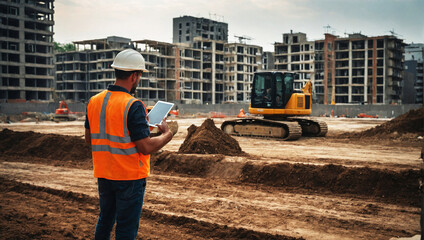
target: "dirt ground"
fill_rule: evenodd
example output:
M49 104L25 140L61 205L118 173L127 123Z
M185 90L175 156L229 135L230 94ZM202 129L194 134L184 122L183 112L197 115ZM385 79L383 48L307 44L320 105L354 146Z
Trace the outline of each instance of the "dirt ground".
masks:
M420 216L418 182L421 175L422 162L419 158L423 141L417 134L409 133L401 135L397 132L377 137L350 137L354 134L387 123L390 119L364 119L322 118L330 127L326 138L302 138L296 141L282 141L262 138L234 137L243 152L239 155L207 154L190 154L178 152L187 137L187 129L193 124L198 127L205 123L206 118L175 118L180 128L171 142L159 153L152 157L152 173L149 177L138 238L143 239L385 239L414 236L420 233L419 220ZM2 182L0 200L0 239L92 239L98 212L97 184L92 174L89 149L83 142L83 122L41 122L0 124L0 178ZM212 119L218 128L225 119Z

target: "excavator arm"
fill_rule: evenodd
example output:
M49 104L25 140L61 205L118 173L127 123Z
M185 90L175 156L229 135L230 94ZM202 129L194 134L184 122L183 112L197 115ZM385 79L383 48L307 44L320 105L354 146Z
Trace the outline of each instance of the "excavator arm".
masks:
M312 95L312 83L310 79L303 87L301 90L302 92L306 94L308 93Z

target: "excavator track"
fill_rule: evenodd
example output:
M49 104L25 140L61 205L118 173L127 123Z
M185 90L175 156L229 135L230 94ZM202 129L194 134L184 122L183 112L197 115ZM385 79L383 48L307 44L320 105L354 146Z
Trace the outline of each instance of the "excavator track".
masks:
M302 128L302 136L315 137L325 137L328 131L328 127L326 123L324 122L306 118L288 118L291 120L298 122Z
M268 137L277 138L281 140L294 140L299 139L302 135L302 130L301 125L295 121L278 121L265 119L255 118L245 118L243 119L238 119L225 121L221 126L221 129L225 132L231 135L247 136L262 137Z
M75 121L77 119L76 116L65 114L55 114L53 117L53 121L57 122L70 121Z

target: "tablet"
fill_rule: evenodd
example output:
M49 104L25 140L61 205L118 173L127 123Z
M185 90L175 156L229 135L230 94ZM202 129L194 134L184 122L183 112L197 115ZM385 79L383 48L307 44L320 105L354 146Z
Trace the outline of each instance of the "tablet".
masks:
M152 109L148 114L148 120L149 126L154 127L156 127L162 123L163 118L167 117L168 114L174 105L174 103L166 102L162 101L158 101Z

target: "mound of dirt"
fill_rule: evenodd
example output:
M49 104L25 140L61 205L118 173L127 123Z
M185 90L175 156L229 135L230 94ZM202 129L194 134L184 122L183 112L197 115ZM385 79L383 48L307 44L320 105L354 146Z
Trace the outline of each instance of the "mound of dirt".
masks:
M399 137L403 135L411 134L415 136L412 137L420 136L424 136L424 107L417 109L408 111L408 112L393 119L385 123L364 131L357 133L350 133L342 134L341 137L352 137L356 138L371 137L386 137L388 138Z
M0 153L3 155L8 155L29 156L50 159L65 161L90 161L91 157L91 147L85 143L85 142L81 137L71 136L66 136L54 134L46 134L36 133L31 131L27 132L17 132L6 129L0 132Z
M418 190L420 177L422 176L423 172L419 170L403 170L398 172L382 169L374 169L366 167L346 167L332 164L321 166L282 163L262 166L247 164L243 167L242 174L239 181L253 183L263 183L263 184L277 187L281 186L328 191L335 193L360 195L384 198L388 201L415 206L419 206L419 194Z
M388 169L375 169L367 167L347 167L340 165L328 164L323 166L310 164L275 163L269 164L256 164L254 159L250 162L239 162L225 161L224 155L204 155L182 154L164 151L156 156L153 162L154 169L163 172L169 172L206 178L211 178L228 179L236 183L244 184L248 183L255 184L263 184L268 186L288 188L295 190L298 189L304 189L326 193L329 192L336 194L350 194L364 196L368 196L380 201L413 206L419 206L419 179L423 176L424 170L413 169L397 171L393 171Z
M218 162L219 162L225 158L225 156L221 154L213 154L209 155L197 154L180 154L168 151L164 151L154 155L151 159L151 165L153 165L155 170L167 172L173 172L196 176L201 177L206 177L211 168Z
M188 129L188 133L186 139L180 147L178 151L180 153L187 153L210 154L220 154L233 156L246 155L241 149L237 141L229 135L225 133L220 129L216 127L212 119L206 119L199 128L192 124Z

